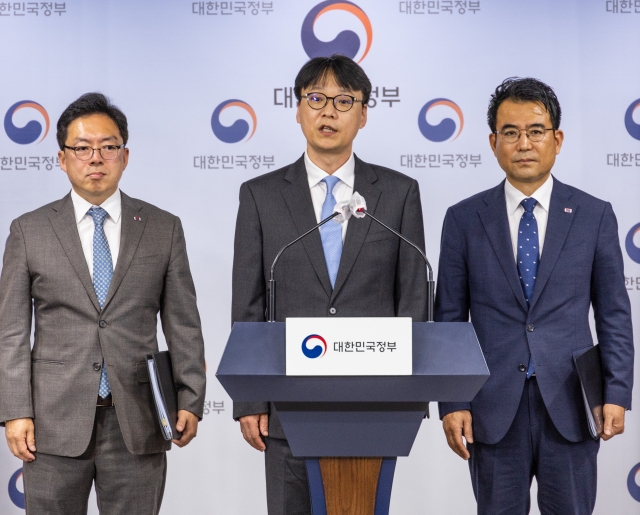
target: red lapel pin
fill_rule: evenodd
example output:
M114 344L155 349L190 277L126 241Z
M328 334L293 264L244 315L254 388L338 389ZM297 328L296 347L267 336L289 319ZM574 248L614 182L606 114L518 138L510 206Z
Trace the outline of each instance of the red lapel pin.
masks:
M572 209L570 208L565 208L564 211L566 213L572 213Z
M142 221L142 218L138 216L134 216L134 221Z

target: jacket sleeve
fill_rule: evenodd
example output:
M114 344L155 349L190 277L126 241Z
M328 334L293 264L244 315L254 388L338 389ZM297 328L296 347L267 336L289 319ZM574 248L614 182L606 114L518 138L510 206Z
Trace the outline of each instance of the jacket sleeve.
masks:
M5 249L2 272L0 279L0 357L0 426L7 421L19 418L34 418L31 387L31 344L30 340L32 321L31 281L28 266L25 239L18 220L13 220Z
M174 378L178 392L178 409L189 411L202 419L206 388L206 379L204 355L204 344L194 285L189 266L183 229L180 220L176 217L173 229L171 255L165 278L160 314L163 330L171 356Z
M598 341L600 346L604 383L604 402L631 409L633 380L634 351L630 302L625 285L622 254L619 242L617 221L611 205L607 202L600 224L598 239L592 272L591 291L591 299L593 307Z
M261 222L255 200L249 186L245 182L240 189L240 201L236 224L232 279L232 323L237 322L265 322L266 296L266 283L263 270L263 240ZM269 412L269 402L234 402L233 411L233 418L237 419L243 416Z
M427 311L427 281L426 266L423 259L416 250L404 242L400 242L398 264L396 268L396 310L397 316L412 317L413 321L426 321ZM413 242L424 251L425 247L423 218L419 188L417 181L412 181L405 200L401 226L399 232Z
M453 211L450 207L446 214L442 232L435 306L434 311L435 322L469 322L470 299L468 271L466 261L466 244L462 233L456 221ZM439 415L441 419L446 415L452 412L462 410L471 410L471 402L440 402L439 407Z

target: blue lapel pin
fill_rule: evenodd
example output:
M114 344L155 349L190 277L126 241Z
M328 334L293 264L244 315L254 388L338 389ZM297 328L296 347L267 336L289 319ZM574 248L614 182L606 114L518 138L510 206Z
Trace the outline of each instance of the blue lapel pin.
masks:
M565 208L564 211L566 213L572 213L572 209L570 208Z

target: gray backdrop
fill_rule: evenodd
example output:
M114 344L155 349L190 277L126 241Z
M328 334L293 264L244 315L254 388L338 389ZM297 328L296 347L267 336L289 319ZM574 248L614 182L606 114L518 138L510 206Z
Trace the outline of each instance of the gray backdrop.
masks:
M433 1L357 0L357 6L346 1L280 0L254 2L126 1L68 0L64 2L0 2L0 118L0 242L5 240L12 218L65 195L71 187L56 163L55 122L64 108L82 93L101 90L129 116L131 160L120 185L125 192L166 209L182 217L203 322L209 371L208 408L196 439L187 449L171 451L164 513L266 513L262 455L247 446L231 416L230 400L213 376L230 328L230 296L233 234L240 183L294 161L304 151L304 139L295 119L291 90L297 70L315 53L346 52L362 64L375 87L367 125L355 141L355 151L363 160L391 167L420 180L428 255L436 265L441 225L447 206L498 183L504 176L490 150L485 112L491 91L507 76L534 76L554 86L562 105L565 143L553 172L559 179L612 202L617 217L635 323L640 322L640 235L634 236L640 224L640 108L640 69L637 64L640 39L640 1L598 0L439 0ZM410 457L399 460L391 504L392 513L405 515L474 513L475 507L466 464L448 449L438 419L424 422ZM636 411L628 413L626 434L601 446L597 515L640 513L640 420ZM21 463L0 444L0 514L22 513Z

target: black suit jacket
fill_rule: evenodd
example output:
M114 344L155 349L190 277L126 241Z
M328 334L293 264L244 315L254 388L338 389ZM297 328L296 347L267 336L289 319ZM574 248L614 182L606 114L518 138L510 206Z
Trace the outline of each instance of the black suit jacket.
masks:
M283 322L288 317L381 317L404 316L419 321L426 320L426 268L419 253L367 217L349 220L335 287L331 288L319 231L314 232L287 250L280 259L275 274L277 285L276 319ZM265 321L266 291L270 268L277 253L282 247L315 225L316 221L303 156L293 164L246 182L241 187L234 248L232 321ZM418 181L390 169L365 163L356 157L354 190L361 194L367 202L367 210L424 249L424 231ZM234 403L234 419L251 414L270 412L269 435L278 438L285 437L272 405L265 403Z
M440 403L440 417L456 410L471 409L475 441L491 444L500 441L511 426L521 399L526 374L522 371L531 353L534 359L537 381L547 409L557 429L567 440L575 442L590 438L579 381L572 359L593 346L589 322L589 307L593 306L605 382L605 402L631 408L634 353L630 304L624 281L623 264L616 219L610 204L554 179L546 233L530 307L526 303L518 275L509 230L503 182L498 186L469 198L450 208L444 220L435 311L436 321L466 321L471 318L490 371L491 376L471 403Z

